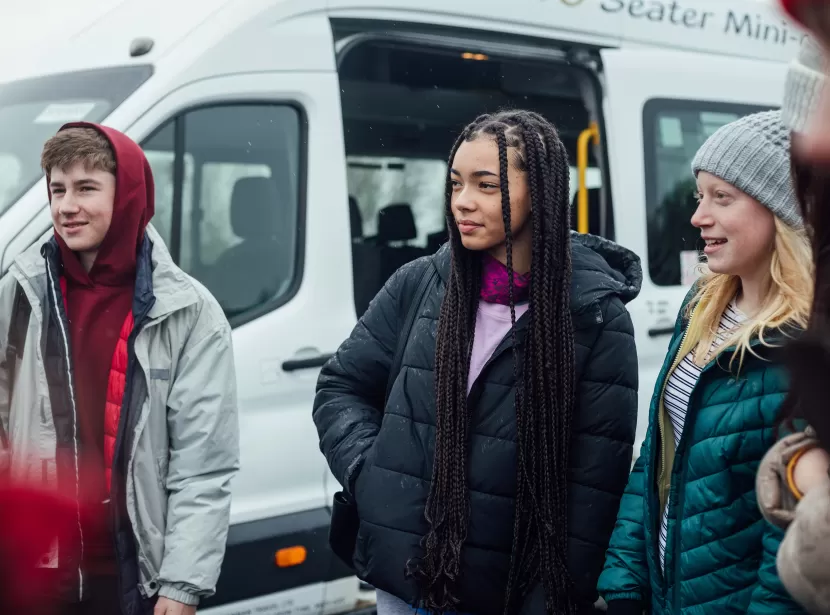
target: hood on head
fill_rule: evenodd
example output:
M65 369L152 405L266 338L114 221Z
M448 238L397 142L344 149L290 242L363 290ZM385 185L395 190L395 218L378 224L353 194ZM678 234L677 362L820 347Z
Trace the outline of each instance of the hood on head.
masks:
M802 44L797 57L790 64L786 75L783 102L781 107L782 121L789 131L803 132L808 129L812 115L817 107L825 84L824 53L819 43L811 36L805 36L802 40Z
M616 243L598 236L578 233L571 231L572 253L572 306L583 306L611 295L618 295L624 304L632 301L640 292L643 276L640 258L633 252Z
M116 186L111 225L100 247L92 269L87 274L77 257L68 247L56 231L54 235L61 252L66 274L80 282L99 284L119 284L132 280L135 274L138 249L143 241L146 228L154 214L154 184L151 168L142 149L131 139L115 129L87 122L75 122L63 125L60 130L71 128L92 128L101 133L110 143L116 160ZM51 203L51 190L48 197Z

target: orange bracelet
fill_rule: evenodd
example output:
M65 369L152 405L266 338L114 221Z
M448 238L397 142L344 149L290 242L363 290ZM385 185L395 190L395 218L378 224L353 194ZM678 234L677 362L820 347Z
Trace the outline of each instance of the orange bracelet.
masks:
M801 449L795 453L788 463L787 465L786 478L788 486L795 498L800 501L803 497L804 494L797 488L794 477L794 472L797 462L804 453L815 448L815 444Z

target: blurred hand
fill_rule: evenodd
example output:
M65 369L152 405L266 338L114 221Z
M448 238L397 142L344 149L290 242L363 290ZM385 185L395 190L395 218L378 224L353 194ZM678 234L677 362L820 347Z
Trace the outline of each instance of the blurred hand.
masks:
M47 611L55 607L52 603L56 588L52 586L51 576L42 574L38 563L49 554L56 540L61 542L74 535L77 527L77 506L69 499L28 486L0 484L0 613L30 613Z
M822 448L814 448L804 453L798 460L793 471L793 478L798 489L801 493L806 495L807 492L820 485L826 485L830 480L830 476L828 476L828 467L830 467L830 456Z
M197 608L194 606L190 606L161 596L156 604L153 615L195 615Z

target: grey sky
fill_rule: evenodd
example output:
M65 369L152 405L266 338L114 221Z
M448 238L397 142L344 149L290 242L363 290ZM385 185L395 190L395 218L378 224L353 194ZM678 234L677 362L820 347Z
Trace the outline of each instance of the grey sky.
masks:
M122 0L73 0L69 3L65 0L4 0L0 5L0 24L2 24L2 36L0 36L0 79L6 74L20 72L27 62L40 55L48 53L51 45L61 41Z

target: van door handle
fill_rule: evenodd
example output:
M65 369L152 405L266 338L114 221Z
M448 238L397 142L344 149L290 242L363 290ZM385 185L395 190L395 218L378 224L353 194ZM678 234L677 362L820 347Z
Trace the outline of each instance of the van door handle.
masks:
M675 327L673 326L670 327L654 328L649 329L648 332L649 337L658 337L668 335L673 335Z
M328 354L320 354L316 356L306 358L285 360L282 365L283 371L290 372L307 369L320 368L334 355L330 353Z

